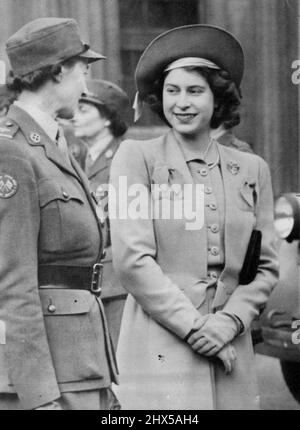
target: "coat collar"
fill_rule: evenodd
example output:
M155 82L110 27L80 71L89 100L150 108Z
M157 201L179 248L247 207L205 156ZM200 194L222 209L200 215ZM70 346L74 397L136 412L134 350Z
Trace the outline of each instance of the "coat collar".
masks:
M183 177L183 183L190 184L194 183L192 176L190 172L179 143L175 137L171 129L165 136L164 157L165 159L171 167L179 171Z
M29 114L19 107L13 104L10 108L7 116L18 124L24 135L28 143L32 146L43 146L45 150L46 156L60 168L66 171L77 178L77 175L64 159L59 150L56 144L50 138L41 127Z

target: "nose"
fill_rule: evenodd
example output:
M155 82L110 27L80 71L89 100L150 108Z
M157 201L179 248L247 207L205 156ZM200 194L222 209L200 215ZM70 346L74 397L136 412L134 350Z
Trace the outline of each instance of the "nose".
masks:
M190 100L188 94L184 91L180 91L176 100L176 106L182 110L184 110L191 106Z
M88 92L87 83L86 85L86 81L84 78L83 82L83 86L82 93L83 93L87 94Z

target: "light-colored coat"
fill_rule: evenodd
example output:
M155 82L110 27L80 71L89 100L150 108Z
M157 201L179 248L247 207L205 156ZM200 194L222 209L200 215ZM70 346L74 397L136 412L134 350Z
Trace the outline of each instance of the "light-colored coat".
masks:
M278 278L278 267L274 243L273 218L273 201L270 176L268 166L260 157L218 145L225 193L225 267L220 276L211 308L224 310L237 315L244 323L245 333L233 341L238 356L234 372L227 377L220 366L193 352L183 339L192 328L200 312L207 313L206 305L199 308L201 291L200 282L207 274L207 249L205 229L187 231L185 219L172 220L154 219L111 219L111 229L114 265L124 287L131 293L127 300L123 317L118 350L118 357L121 382L118 393L123 409L250 409L258 407L257 388L255 376L254 357L249 328L253 318L259 314L259 310L266 302ZM170 131L167 135L148 141L126 141L122 143L113 161L111 171L111 184L118 188L119 176L126 176L129 184L144 184L149 191L151 183L171 183L193 184L193 180L178 144ZM255 280L247 285L238 285L239 273L243 263L251 233L254 228L261 230L263 235L260 265ZM239 170L234 175L229 167L235 162ZM149 201L154 197L148 192ZM170 199L171 208L175 200ZM154 199L154 205L160 203Z

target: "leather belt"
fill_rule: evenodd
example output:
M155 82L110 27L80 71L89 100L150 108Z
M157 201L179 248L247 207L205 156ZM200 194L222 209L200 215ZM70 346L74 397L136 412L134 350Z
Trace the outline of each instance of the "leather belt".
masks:
M53 265L40 265L38 269L38 277L39 287L48 285L55 286L62 288L78 289L87 290L100 297L102 288L103 264L97 263L90 267L80 267Z

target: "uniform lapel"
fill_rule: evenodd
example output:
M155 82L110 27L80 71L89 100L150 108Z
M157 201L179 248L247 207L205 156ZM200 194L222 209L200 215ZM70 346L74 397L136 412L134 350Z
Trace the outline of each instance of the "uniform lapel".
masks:
M89 170L88 174L88 178L91 179L100 172L105 169L109 169L112 159L120 144L120 140L118 139L113 139L109 145L103 153L99 155ZM106 154L110 151L109 155Z
M34 120L29 114L17 106L12 105L9 110L8 117L17 123L22 131L28 142L32 146L42 146L44 147L47 158L57 165L61 169L66 171L73 176L77 177L75 172L73 170L68 164L64 157L61 153L57 146L44 131Z

